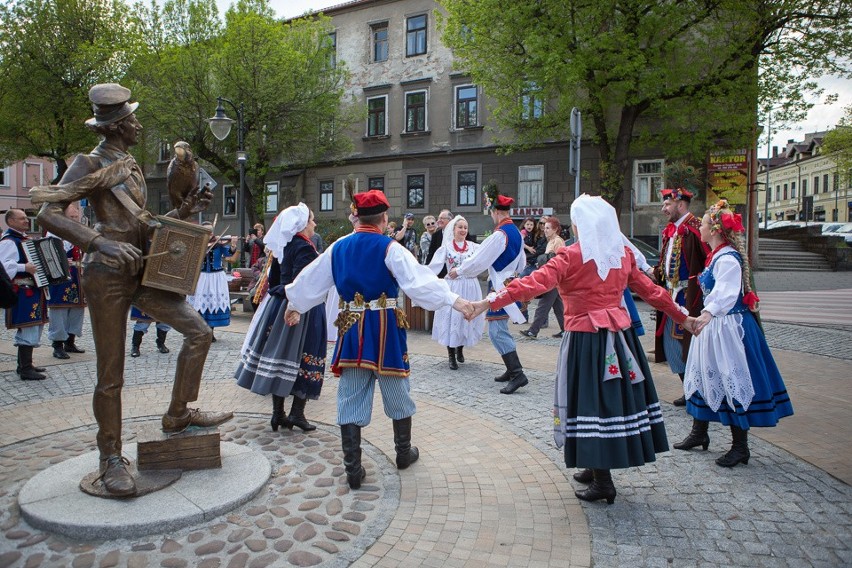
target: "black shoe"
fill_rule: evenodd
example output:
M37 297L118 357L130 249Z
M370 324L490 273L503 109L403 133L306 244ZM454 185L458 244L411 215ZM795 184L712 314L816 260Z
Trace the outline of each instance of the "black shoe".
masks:
M563 338L564 334L564 331L561 331L557 333L552 335L553 338Z
M588 484L592 483L593 479L593 469L587 468L573 474L573 479L581 483Z
M463 353L463 346L460 346L456 347L456 358L458 363L464 363L465 359Z
M457 364L455 348L451 347L447 347L449 363L449 368L452 370L458 370L458 364Z
M354 424L345 424L340 426L341 432L341 439L344 456L344 463L348 486L352 489L359 489L363 480L366 476L366 472L361 463L361 427Z
M291 408L291 412L288 420L291 430L294 425L304 431L312 431L316 430L316 426L308 422L304 414L306 399L293 396L293 400Z
M528 329L526 330L521 330L520 333L522 335L533 339L537 338L537 334L532 332Z
M412 421L411 417L398 420L393 420L394 440L396 453L396 464L399 469L405 469L415 462L419 459L419 452L418 448L411 445L411 433Z
M686 405L686 401L685 396L681 396L673 401L672 404L677 407L683 407Z
M140 356L140 350L142 339L144 336L144 332L140 331L134 331L131 342L131 347L130 356L135 358Z
M709 422L696 419L694 419L692 429L688 436L680 443L673 444L673 448L681 450L689 450L696 447L701 446L703 450L707 451L710 441L708 431Z
M53 341L52 344L53 350L52 354L54 358L66 360L71 358L70 357L65 350L63 341Z
M68 338L65 342L64 347L66 353L85 353L85 350L77 347L75 343L75 335L69 334Z
M601 470L595 469L593 472L593 480L590 486L586 490L575 491L575 496L580 499L586 501L596 501L605 498L608 504L613 504L616 496L616 491L609 470Z
M33 366L32 359L33 347L29 346L24 346L18 345L18 367L17 372L22 380L43 380L47 378L42 372L45 370Z
M522 387L527 385L529 381L523 372L513 377L511 381L503 388L499 391L503 394L513 394L517 390Z
M171 351L166 347L165 342L167 335L168 331L157 329L157 335L156 344L158 351L162 354L166 354Z
M292 429L292 426L289 422L286 414L283 408L284 398L276 395L272 395L273 407L270 424L272 430L277 432L280 425L286 428Z
M716 464L722 467L730 468L734 467L740 463L747 465L750 458L750 453L747 440L748 432L732 425L731 429L733 441L731 449L723 456L715 460Z

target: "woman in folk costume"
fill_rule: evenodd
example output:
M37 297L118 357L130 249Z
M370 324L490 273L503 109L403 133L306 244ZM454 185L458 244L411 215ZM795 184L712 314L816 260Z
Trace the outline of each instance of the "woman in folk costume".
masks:
M435 312L432 334L432 339L447 347L450 370L458 370L458 363L464 363L463 347L475 345L482 337L485 324L485 315L481 315L470 321L466 320L462 314L456 311L449 305ZM447 272L462 265L465 260L470 257L479 245L466 239L468 232L468 223L464 217L458 215L443 228L442 246L435 253L428 267L437 275L446 266ZM482 299L481 287L477 276L446 279L450 290L466 300L477 301Z
M556 256L530 275L510 282L504 289L475 304L478 313L488 308L497 309L512 302L528 300L557 286L565 307L565 331L558 360L554 415L556 446L563 447L567 467L590 468L573 476L579 481L591 484L589 488L575 493L582 500L591 501L603 499L614 503L616 492L609 469L636 466L655 461L655 453L669 450L661 409L644 352L622 302L624 289L629 285L646 301L679 323L693 324L666 292L641 273L620 231L615 210L601 198L582 195L571 206L571 218L577 242L558 250Z
M747 438L749 427L773 427L781 418L794 414L787 391L762 332L754 315L758 300L750 285L750 269L745 249L741 216L729 210L727 200L722 200L707 211L702 220L700 228L701 239L710 246L711 252L706 261L706 268L698 277L704 297L704 307L696 322L696 328L704 331L692 341L687 361L684 384L687 412L694 417L692 432L674 448L685 450L700 446L705 450L709 447L708 422L713 421L730 426L733 441L731 450L715 462L722 467L733 467L740 463L747 464L750 457Z
M235 247L231 245L230 240L223 240L214 235L208 245L208 250L202 265L201 271L194 295L187 296L186 300L202 317L211 329L230 325L230 297L228 287L228 278L224 271L223 262L235 253ZM201 225L212 227L212 223L206 222ZM217 341L214 335L213 341Z
M296 327L285 325L284 316L288 303L285 288L318 254L311 240L316 225L312 213L304 203L287 208L278 215L265 238L266 246L274 257L269 274L269 289L253 318L241 351L241 361L235 376L239 385L261 395L272 394L273 408L271 426L274 432L281 426L292 429L294 425L305 431L314 431L317 427L308 422L304 414L307 399L319 399L323 383L326 353L326 320L324 303L311 309ZM283 410L284 398L292 393L293 399L290 416Z

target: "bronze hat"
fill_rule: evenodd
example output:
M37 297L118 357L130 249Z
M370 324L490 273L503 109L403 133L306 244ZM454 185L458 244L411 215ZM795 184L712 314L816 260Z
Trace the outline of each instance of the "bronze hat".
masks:
M89 98L92 103L94 117L86 121L87 126L102 126L117 122L133 113L139 106L139 102L128 103L131 94L130 90L116 83L105 83L94 85L89 91Z

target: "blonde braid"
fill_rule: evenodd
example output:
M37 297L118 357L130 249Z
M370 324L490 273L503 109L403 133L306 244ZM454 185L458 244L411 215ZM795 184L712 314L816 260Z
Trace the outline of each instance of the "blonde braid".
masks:
M726 200L721 200L708 210L713 228L717 230L722 236L739 254L741 258L742 268L742 295L744 296L752 291L751 280L751 269L746 250L745 234L726 228L722 222L722 215L733 215L733 212L728 209L728 204ZM755 303L753 311L759 310Z

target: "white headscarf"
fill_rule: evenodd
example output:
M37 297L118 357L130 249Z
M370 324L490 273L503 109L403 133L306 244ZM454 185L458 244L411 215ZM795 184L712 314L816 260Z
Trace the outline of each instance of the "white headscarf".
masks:
M457 215L443 228L442 246L448 250L446 251L451 251L454 240L454 231L456 223L462 220L466 220L463 216Z
M264 243L272 252L275 257L280 260L283 255L283 250L296 234L305 229L308 223L310 216L310 211L307 205L300 203L298 205L289 207L279 213L269 230L264 237Z
M571 220L576 229L575 233L581 249L583 262L594 261L597 266L597 272L602 281L606 279L611 269L619 269L622 265L622 260L626 253L624 241L614 208L601 197L583 194L572 203L570 214Z

